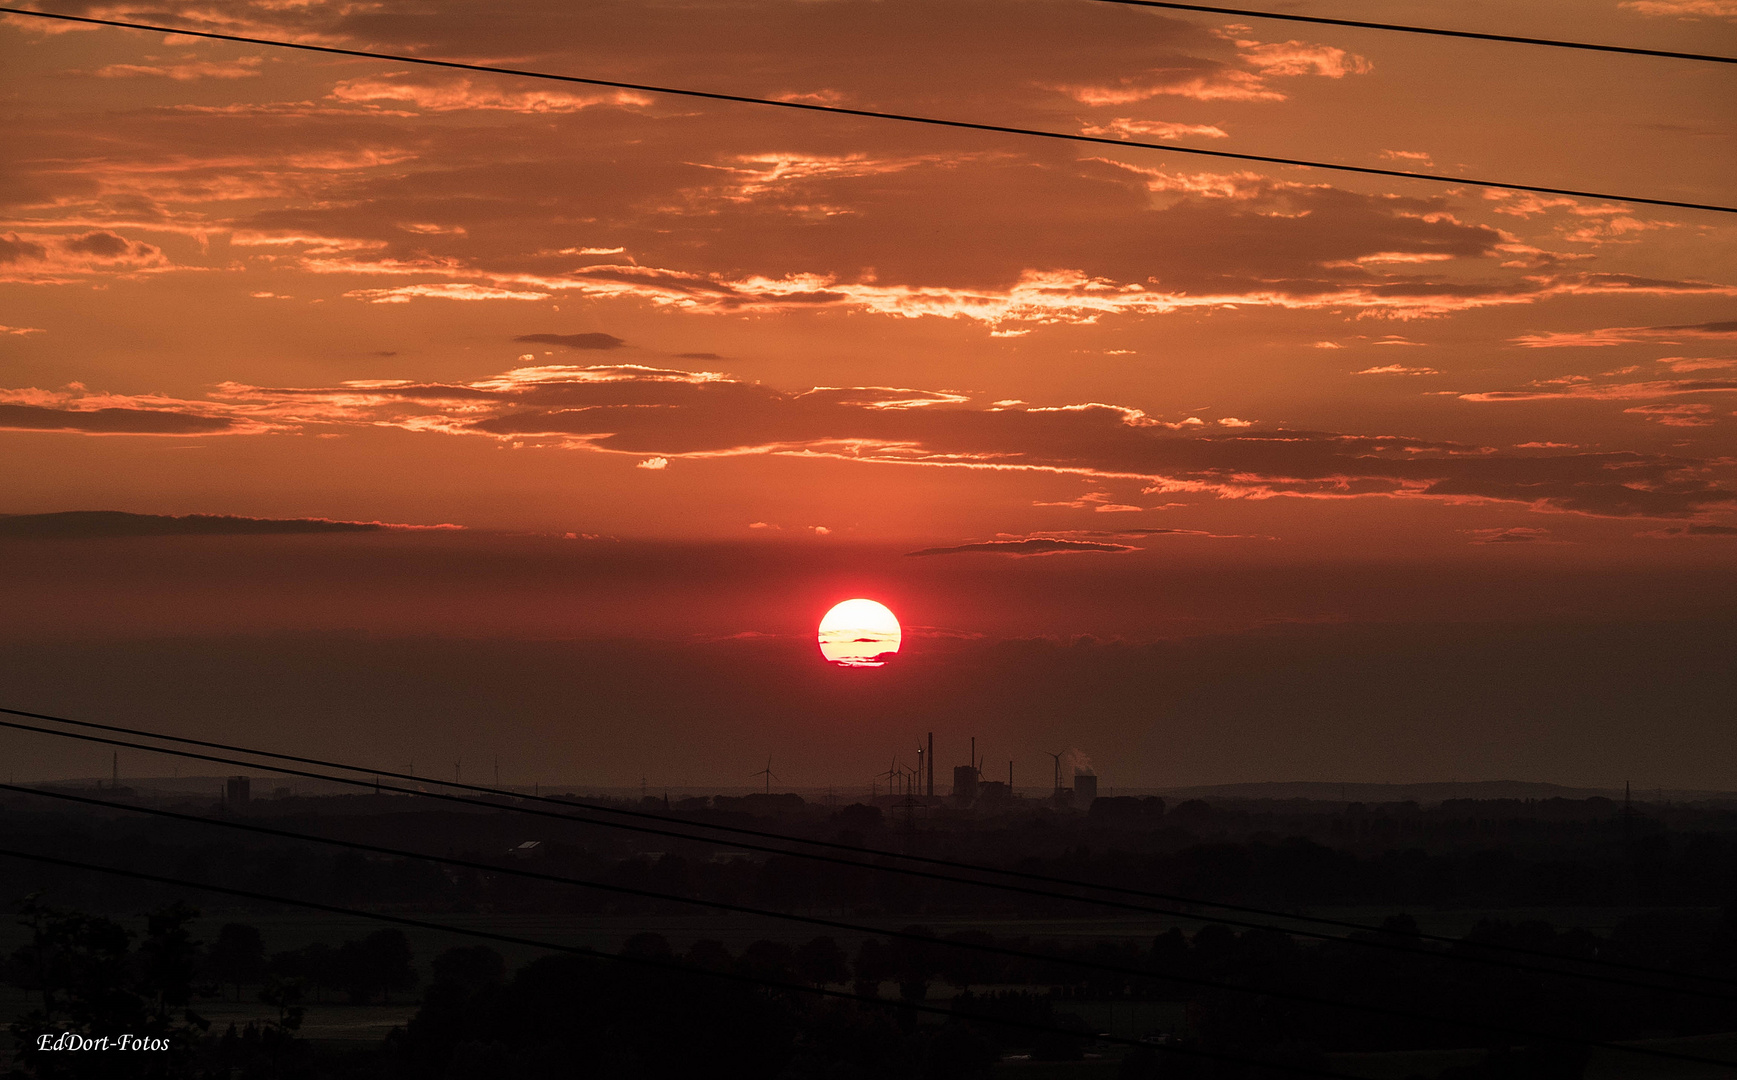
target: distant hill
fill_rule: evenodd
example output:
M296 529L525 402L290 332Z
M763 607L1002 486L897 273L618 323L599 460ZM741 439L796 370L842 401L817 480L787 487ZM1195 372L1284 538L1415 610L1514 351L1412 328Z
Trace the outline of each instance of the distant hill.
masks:
M1578 788L1539 782L1494 780L1483 781L1388 784L1285 781L1155 789L1167 799L1230 799L1348 801L1371 803L1415 801L1421 804L1433 804L1452 799L1585 799L1599 796L1621 800L1623 789ZM1660 798L1680 801L1737 798L1733 792L1636 789L1632 795L1638 801L1653 801Z

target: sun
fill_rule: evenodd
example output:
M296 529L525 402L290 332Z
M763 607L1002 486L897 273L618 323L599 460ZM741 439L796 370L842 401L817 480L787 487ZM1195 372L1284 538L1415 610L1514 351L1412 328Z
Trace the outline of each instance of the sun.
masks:
M893 612L881 603L867 599L857 598L844 601L831 608L820 622L818 636L821 653L827 661L842 667L879 667L900 650L903 630Z

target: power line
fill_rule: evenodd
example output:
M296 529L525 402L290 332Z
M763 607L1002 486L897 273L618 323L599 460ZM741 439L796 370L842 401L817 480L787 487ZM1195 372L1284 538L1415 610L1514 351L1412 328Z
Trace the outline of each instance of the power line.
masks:
M1235 985L1201 977L1157 972L1085 959L1070 958L974 942L941 939L905 931L892 931L836 920L795 914L529 870L302 833L250 823L217 819L57 792L46 792L11 784L0 784L0 789L177 820L403 858L659 900L678 902L725 911L855 933L876 934L884 937L1016 959L1096 970L1129 978L1161 980L1403 1020L1486 1031L1515 1038L1532 1039L1694 1063L1737 1067L1737 1062L1544 1032L1483 1021L1444 1017L1376 1005L1367 1005L1280 989Z
M865 109L660 86L346 48L7 7L0 7L0 12L84 24L136 30L335 55L642 92L862 118L886 120L953 129L1015 135L1097 145L1142 149L1220 159L1311 168L1357 174L1682 209L1737 214L1737 206L1728 206L1391 169L1137 141Z
M1153 914L1161 914L1252 929L1279 929L1289 934L1368 947L1406 949L1402 946L1225 918L945 875L895 866L876 866L850 859L619 822L603 821L521 805L527 801L607 813L655 822L789 843L798 843L865 856L900 859L921 864L1114 893L1379 934L1386 931L1365 924L1106 885L745 828L691 821L565 798L537 796L437 779L424 781L416 776L116 726L1 708L0 712L275 759L369 774L376 780L365 781L0 721L2 727L303 777L365 789L369 788L573 822L830 863L1035 896ZM1688 978L1731 987L1733 980L1610 961L1578 959L1540 950L1413 932L1407 937L1452 946L1468 945L1555 961L1588 964L1671 978ZM381 775L420 784L430 783L515 800L513 804L377 783ZM1582 978L1608 980L1606 976L1515 964L1484 957L1451 954L1455 959Z
M1476 40L1642 56L1731 64L1737 64L1737 57L1683 52L1479 32L1302 15L1269 11L1168 2L1161 0L1095 0L1103 3L1237 16L1242 17Z
M951 1009L759 977L738 972L698 968L676 962L604 952L586 947L556 943L384 913L216 885L0 847L0 856L122 877L381 922L622 963L673 973L842 1000L1048 1034L1079 1036L1078 1031L1054 1025L957 1011ZM1286 1063L1274 1063L1190 1047L1165 1046L1163 1052L1246 1065L1252 1065L1334 1080L1361 1080L1349 1074ZM1100 1041L1134 1047L1149 1045L1135 1039L1102 1034L1093 1036Z
M374 779L363 780L77 733L0 721L0 727L326 781L352 787L405 794L571 822L828 863L855 868L1149 914L1159 914L1256 930L1274 930L1291 935L1364 947L1414 953L1410 947L1384 938L1348 937L1257 922L1064 893L1007 883L964 878L906 867L868 864L853 859L616 821L605 821L523 805L526 801L617 814L667 825L674 824L791 843L800 843L867 856L903 859L924 864L1078 888L1092 889L1260 915L1271 918L1331 925L1379 935L1390 933L1368 925L1085 882L731 826L713 825L554 797L534 796L443 780L429 782L516 801L506 802L379 783L381 775L422 783L413 776L110 725L0 708L0 712L348 771L368 773ZM1612 961L1576 958L1529 948L1412 932L1405 937L1457 947L1473 946L1499 952L1670 978L1684 978L1729 987L1733 980ZM1459 952L1436 954L1457 961L1720 999L1729 995L1696 990L1669 988L1591 972L1566 970Z

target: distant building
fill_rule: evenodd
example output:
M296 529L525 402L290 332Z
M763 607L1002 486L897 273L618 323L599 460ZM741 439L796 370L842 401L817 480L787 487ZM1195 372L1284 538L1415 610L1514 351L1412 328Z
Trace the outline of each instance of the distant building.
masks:
M245 805L250 802L250 779L245 776L228 777L225 786L225 795L224 800L227 805L236 806Z
M958 801L968 804L976 800L979 783L979 770L972 765L954 767L953 796Z
M1085 809L1097 796L1097 779L1096 774L1076 772L1074 778L1075 804Z
M1006 781L980 781L977 788L977 801L981 804L991 804L1011 801L1012 792Z

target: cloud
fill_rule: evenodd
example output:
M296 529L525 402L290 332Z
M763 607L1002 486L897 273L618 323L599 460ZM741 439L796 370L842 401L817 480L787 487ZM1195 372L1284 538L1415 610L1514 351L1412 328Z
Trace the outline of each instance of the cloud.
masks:
M126 274L166 269L170 263L158 246L142 241L131 240L109 229L97 229L74 234L33 233L29 234L11 233L0 235L0 281L36 284L64 283L97 273L117 273Z
M96 70L95 75L101 78L158 77L179 81L189 81L208 78L235 79L259 76L263 58L255 56L228 61L203 61L187 60L179 63L157 64L111 64Z
M0 334L23 336L46 332L40 328L20 327L15 327L0 325Z
M1645 15L1685 18L1707 17L1724 18L1737 18L1737 0L1624 0L1618 7Z
M1717 524L1694 524L1683 526L1673 526L1637 534L1638 536L1666 538L1693 537L1737 538L1737 526L1732 526Z
M665 469L669 466L669 461L666 457L657 456L640 461L636 466L637 468L656 471Z
M1666 364L1673 373L1686 373L1705 370L1723 370L1737 367L1737 357L1659 357L1656 362Z
M1409 376L1436 375L1441 374L1437 369L1424 366L1406 366L1398 364L1387 364L1389 365L1376 366L1352 372L1355 375L1404 375Z
M472 283L447 282L408 285L390 288L352 290L343 294L346 298L362 300L371 303L406 303L413 299L428 298L467 301L506 300L531 301L549 299L549 294L539 291L514 290Z
M1170 140L1189 137L1208 138L1229 138L1228 134L1217 126L1142 120L1126 118L1116 118L1105 124L1084 124L1081 129L1082 134L1097 137L1113 137L1139 141L1155 139Z
M172 411L111 407L76 410L62 409L0 401L0 430L79 432L89 434L120 434L185 436L223 433L235 429L235 421L229 418Z
M1203 530L1176 528L1131 528L1114 531L1090 530L1062 530L1055 535L1076 538L1129 540L1176 536L1218 539L1257 539L1270 540L1276 538L1262 534L1222 534Z
M1608 400L1634 400L1703 393L1725 393L1737 391L1737 380L1702 379L1698 380L1652 381L1601 384L1591 382L1586 376L1571 376L1563 379L1534 383L1531 389L1458 394L1460 400L1479 402L1504 402L1571 399Z
M1087 509L1102 513L1131 512L1142 512L1145 507L1114 502L1112 494L1102 491L1094 491L1085 494L1074 500L1056 501L1037 501L1032 505L1043 507L1063 507L1075 509Z
M1142 550L1133 546L1101 542L1045 538L1031 538L1019 540L998 540L947 547L930 548L906 553L909 557L960 554L997 554L1015 556L1030 556L1072 553L1124 553Z
M1525 335L1512 339L1512 343L1532 348L1575 347L1603 347L1652 342L1675 344L1697 340L1737 340L1737 320L1680 325L1613 327L1588 331L1550 332Z
M24 188L54 193L51 217L100 224L121 235L145 224L204 239L225 236L249 269L307 273L342 282L349 299L371 303L612 298L678 311L753 314L831 309L976 322L992 332L1241 306L1421 317L1577 295L1720 294L1713 284L1558 273L1558 257L1528 244L1520 267L1513 235L1459 216L1465 194L1375 195L1239 172L1191 172L1018 144L874 143L818 132L786 138L703 110L587 108L552 125L536 116L428 122L387 109L438 91L454 109L491 86L393 76L345 86L355 101L285 102L244 113L133 110L64 131L40 125L19 135L54 149L22 165ZM1147 30L1183 31L1151 18L1133 47L1093 37L1086 52L1032 58L1102 80L1266 79L1239 57L1233 62L1154 50ZM1159 119L1120 109L1079 119L1086 126L1215 139L1207 124ZM1034 81L997 109L1039 109L1052 124L1056 101ZM828 11L879 21L889 7L842 0ZM77 274L141 272L123 264L91 264ZM296 17L299 33L326 21L312 9ZM1226 54L1231 44L1216 38L1190 42ZM22 241L49 249L33 225ZM1002 224L1017 214L1023 228L1011 235Z
M1267 76L1315 76L1338 79L1350 74L1368 74L1374 66L1366 59L1336 47L1310 44L1294 40L1278 43L1262 43L1251 40L1237 40L1236 45L1243 60Z
M606 333L553 334L540 333L519 336L514 338L514 342L549 344L580 350L609 350L622 347L626 344L625 340Z
M1095 106L1128 105L1160 96L1175 96L1201 101L1283 101L1287 96L1268 87L1260 76L1250 72L1224 67L1198 71L1155 69L1137 74L1128 74L1112 81L1098 80L1082 83L1056 85L1052 87L1082 105Z
M535 114L550 113L570 113L598 107L645 108L654 100L645 93L612 89L570 90L528 85L520 81L491 80L468 77L452 78L402 72L340 81L334 87L329 97L343 103L371 105L382 102L405 105L427 112L472 111L500 111Z
M85 539L118 537L272 535L375 532L390 529L430 528L370 522L341 521L319 518L289 519L263 519L222 515L159 516L112 511L72 511L40 514L0 515L0 539ZM457 529L453 524L431 528Z
M785 391L715 373L626 365L524 367L465 384L361 379L329 387L271 388L224 382L199 407L206 416L153 418L155 424L232 424L257 431L364 426L674 460L759 455L822 457L866 464L1071 475L1103 483L1134 481L1148 494L1192 493L1229 499L1406 497L1455 503L1510 502L1538 510L1608 516L1682 517L1736 501L1727 464L1688 457L1627 452L1506 454L1479 446L1395 436L1280 429L1221 429L1194 420L1165 421L1130 407L1094 402L1057 406L984 406L957 392L890 387L824 387ZM54 428L93 422L91 412L54 411ZM47 398L43 391L0 391L0 396ZM1112 505L1106 496L1080 499L1082 506ZM85 395L84 403L139 400Z
M1664 425L1676 427L1697 427L1710 426L1718 422L1709 415L1713 412L1712 407L1704 404L1652 404L1633 407L1623 410L1627 414L1636 414Z
M1550 530L1541 528L1523 527L1507 527L1460 530L1472 537L1471 544L1507 544L1545 542L1550 534Z
M22 262L28 260L42 260L48 258L48 249L43 243L22 238L16 233L0 235L0 264L8 264Z
M510 192L541 178L537 205L640 235L633 260L577 263L580 257L542 243L536 254L478 258L455 237L451 254L416 253L396 226L341 250L333 247L333 227L319 221L284 222L283 235L327 238L297 258L311 272L399 277L415 284L351 291L353 298L383 303L425 298L525 300L569 295L626 299L677 310L739 313L847 309L905 318L934 317L977 321L1010 335L1009 323L1091 323L1107 317L1243 306L1338 310L1419 317L1572 295L1737 295L1737 289L1715 283L1604 274L1508 273L1498 262L1493 277L1468 272L1478 260L1512 261L1513 241L1499 230L1457 220L1444 197L1371 196L1244 173L1184 173L1097 158L1035 162L1013 154L897 157L785 153L682 164L680 177L647 177L653 209L609 205L620 194L598 190L584 205L567 205L564 176L491 172L484 178ZM995 223L997 211L1061 202L1075 208L1068 216L1033 218L1015 245ZM919 248L894 240L914 233L932 237Z

